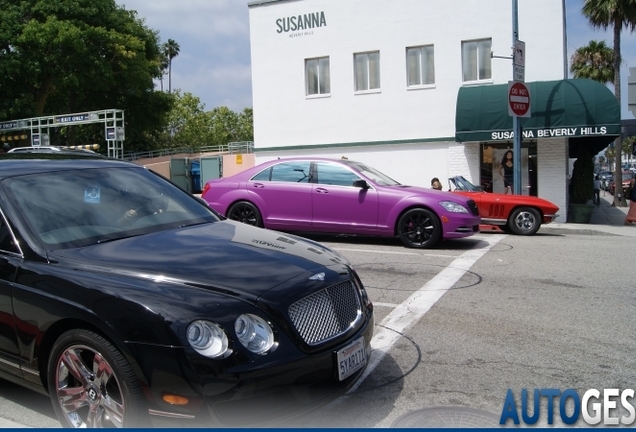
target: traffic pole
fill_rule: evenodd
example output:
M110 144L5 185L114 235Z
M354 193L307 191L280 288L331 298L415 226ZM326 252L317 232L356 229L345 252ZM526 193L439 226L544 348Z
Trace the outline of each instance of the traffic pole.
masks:
M521 148L522 134L519 116L515 115L513 118L513 164L513 193L520 195L521 193L521 176L522 169L521 162ZM513 39L512 47L516 47L518 40L518 0L512 0L512 7ZM515 63L513 59L513 79L514 81L515 73Z

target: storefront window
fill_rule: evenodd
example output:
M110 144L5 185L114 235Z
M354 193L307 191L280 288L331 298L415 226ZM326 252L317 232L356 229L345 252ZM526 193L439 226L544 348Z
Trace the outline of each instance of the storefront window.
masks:
M514 174L513 157L513 148L512 144L495 144L485 143L481 145L480 184L485 191L499 193L513 193L514 189L513 178ZM523 142L521 149L521 192L523 195L538 196L537 183L537 155L535 142Z

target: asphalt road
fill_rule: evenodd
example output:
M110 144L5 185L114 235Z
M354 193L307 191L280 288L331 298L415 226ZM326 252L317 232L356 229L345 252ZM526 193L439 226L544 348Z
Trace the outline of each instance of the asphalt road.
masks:
M358 271L375 306L376 332L367 376L352 392L327 406L281 426L304 427L389 427L395 425L414 427L449 425L458 426L496 426L503 409L507 390L512 389L518 401L522 389L576 389L581 395L586 389L634 388L636 308L634 292L634 241L632 237L598 232L546 230L542 228L536 236L528 237L484 233L469 239L447 242L432 250L421 251L403 248L396 240L320 237L315 238L339 251L350 259ZM46 398L5 382L0 382L0 417L32 427L59 427ZM538 426L548 426L547 402L543 399ZM555 414L554 425L564 425ZM609 415L620 416L620 411L612 410Z

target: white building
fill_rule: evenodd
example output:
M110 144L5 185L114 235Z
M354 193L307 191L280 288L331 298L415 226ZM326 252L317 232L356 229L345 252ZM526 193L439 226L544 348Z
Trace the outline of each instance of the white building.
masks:
M256 163L285 156L315 155L359 160L377 168L405 184L429 186L432 177L444 178L459 174L496 192L504 189L498 170L502 155L513 146L512 120L508 113L508 81L512 80L513 1L505 0L264 0L249 3ZM594 82L564 79L564 27L562 3L554 0L520 0L518 12L519 39L525 42L525 81L530 86L532 119L521 119L524 132L522 147L522 193L540 195L561 207L559 222L566 221L568 155L575 156L578 148L586 145L596 154L620 132L620 114L611 91Z

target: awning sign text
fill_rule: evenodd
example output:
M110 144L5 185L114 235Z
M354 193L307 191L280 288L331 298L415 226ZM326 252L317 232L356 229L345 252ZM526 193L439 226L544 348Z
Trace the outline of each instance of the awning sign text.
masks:
M607 134L607 126L584 126L582 127L561 128L543 129L533 129L523 130L522 133L524 139L544 138L563 137L586 136L601 136ZM493 131L491 134L491 140L509 140L514 138L514 131Z

